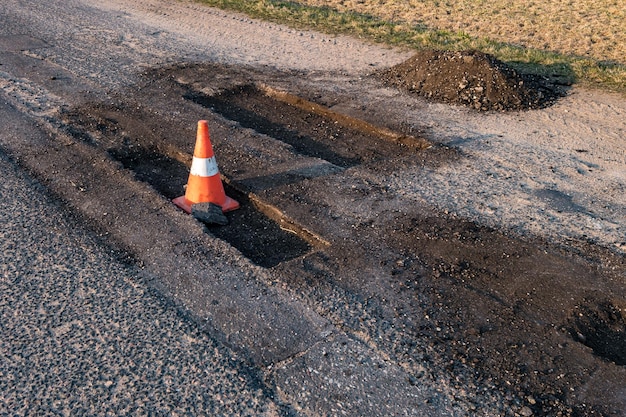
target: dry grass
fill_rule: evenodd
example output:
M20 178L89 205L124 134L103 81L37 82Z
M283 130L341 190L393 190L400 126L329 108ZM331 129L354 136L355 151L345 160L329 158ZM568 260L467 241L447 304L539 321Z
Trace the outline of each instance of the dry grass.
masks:
M428 48L462 50L473 49L488 53L522 71L619 92L626 95L626 7L623 0L512 0L360 0L196 0L209 5L239 11L254 17L298 27L312 28L331 33L346 33L393 45L401 45L417 49Z
M486 37L496 41L518 45L529 48L556 52L567 55L577 55L603 61L612 61L626 65L626 5L623 0L563 0L559 1L523 0L508 1L500 0L391 0L387 1L379 0L370 1L358 0L303 0L296 2L312 6L327 6L343 12L350 11L371 15L387 21L413 26L424 25L434 29L463 32L472 37Z

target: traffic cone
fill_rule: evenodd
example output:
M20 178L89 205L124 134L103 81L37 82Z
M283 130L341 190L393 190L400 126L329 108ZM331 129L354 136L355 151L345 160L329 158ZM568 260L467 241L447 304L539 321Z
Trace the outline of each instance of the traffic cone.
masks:
M206 120L202 120L198 122L197 136L191 168L186 189L185 195L174 199L174 204L188 213L191 213L191 205L199 203L214 203L221 207L223 212L234 210L239 208L239 203L235 200L225 195L224 188L220 177L218 168L209 137L208 124Z

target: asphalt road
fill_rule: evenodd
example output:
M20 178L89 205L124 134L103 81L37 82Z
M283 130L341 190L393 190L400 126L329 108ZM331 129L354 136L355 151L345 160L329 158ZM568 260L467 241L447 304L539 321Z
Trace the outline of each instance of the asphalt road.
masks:
M143 252L157 252L139 261L108 245L109 240L90 227L59 198L26 173L4 150L0 150L1 193L0 264L1 272L0 413L4 415L269 415L308 415L313 411L322 415L450 415L455 414L433 386L409 384L410 377L371 348L333 326L287 294L252 279L259 270L251 267L242 259L216 264L210 260L216 253L195 254L190 242L178 241L170 248L164 247L153 224L149 231L155 239L144 242ZM38 123L3 100L0 104L0 118L3 122L2 140L6 144L47 142L49 134ZM71 183L72 192L83 193L89 206L89 192ZM191 259L175 248L180 245L191 249ZM182 223L195 221L176 213ZM191 236L191 242L211 238ZM149 227L133 219L137 227ZM199 267L201 271L189 272L190 267ZM197 316L204 312L206 322Z
M148 289L141 276L141 271L125 262L122 255L111 250L91 231L85 230L79 219L67 215L67 208L0 151L0 198L2 202L0 219L0 415L276 415L283 407L272 399L274 395L254 371L234 352L215 340L156 293ZM26 136L32 139L43 134L32 122L1 100L0 108L4 136Z
M32 4L10 1L0 6L0 165L2 171L1 286L0 415L324 415L435 415L452 413L446 398L434 385L415 385L401 368L364 343L347 334L273 283L267 271L255 266L228 245L207 235L198 223L87 144L72 141L59 125L58 110L91 97L106 97L110 88L134 85L130 75L143 65L184 58L194 46L173 36L163 45L158 31L121 14L95 9L80 1ZM81 170L79 161L94 161L88 173ZM72 154L57 153L71 146Z
M186 2L155 0L49 0L45 2L1 1L0 6L0 297L0 415L352 415L357 416L528 415L551 412L572 415L624 409L626 402L621 361L623 284L622 244L619 193L619 154L607 163L609 174L586 175L585 189L606 182L607 189L596 204L607 219L596 230L603 246L586 239L566 240L581 231L590 213L567 193L571 176L562 185L554 175L536 178L535 171L588 150L555 149L554 139L528 142L527 126L569 126L576 101L532 114L476 115L403 96L363 75L407 58L407 52L385 49L350 39L297 30ZM223 240L171 203L168 175L186 168L197 119L207 118L220 149L220 167L233 182L257 194L258 202L275 215L283 214L326 243L268 264L246 255L237 242ZM232 100L214 101L220 88L232 92L254 80L321 100L330 107L419 132L428 130L439 144L426 154L373 152L378 163L337 158L333 135L304 149L274 136L273 127L302 131L283 111L266 95L252 92L231 112ZM578 137L579 129L597 130L616 149L621 130L587 119L563 134ZM505 208L477 218L463 209L491 201ZM602 96L586 109L613 109L618 120L622 102ZM329 118L308 123L311 115L295 112L293 117L313 131L325 131ZM234 240L251 232L269 247L274 242L241 221ZM588 339L616 340L609 352L597 355ZM539 232L525 240L512 233L518 220ZM581 317L581 305L597 320L578 323L582 337L572 335L572 322ZM277 233L299 234L281 220L272 225ZM618 329L605 336L595 329L603 320ZM269 129L258 129L248 118L265 121ZM177 172L175 193L184 183ZM258 98L265 113L253 108Z

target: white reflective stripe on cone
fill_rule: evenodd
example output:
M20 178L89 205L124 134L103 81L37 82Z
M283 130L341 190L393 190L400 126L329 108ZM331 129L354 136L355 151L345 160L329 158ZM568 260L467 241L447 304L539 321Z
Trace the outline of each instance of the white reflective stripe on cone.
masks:
M190 171L191 175L206 177L212 176L218 174L219 172L215 156L209 158L201 158L193 157L192 163Z

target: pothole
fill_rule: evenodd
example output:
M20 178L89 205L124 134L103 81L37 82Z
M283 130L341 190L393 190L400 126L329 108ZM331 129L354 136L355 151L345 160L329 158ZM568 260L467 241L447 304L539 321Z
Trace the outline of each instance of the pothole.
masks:
M177 197L183 192L184 186L189 175L189 171L185 164L178 160L163 154L156 150L150 150L142 147L134 146L131 148L124 148L110 149L109 154L126 168L133 172L137 180L148 183L161 194L170 199Z
M270 268L289 260L294 259L309 253L319 247L324 246L328 243L284 216L273 207L262 202L253 195L247 195L239 192L225 183L226 194L240 202L241 208L226 214L229 218L229 225L222 227L218 226L210 228L211 233L217 237L228 242L239 250L248 258L259 266Z
M180 151L189 141L177 139L191 136L186 122L163 118L158 106L171 105L170 101L182 99L177 105L187 113L202 117L207 109L263 135L264 146L275 146L277 152L286 148L280 141L289 145L289 156L275 158L282 164L269 170L263 168L264 159L255 153L226 146L221 150L226 162L237 161L237 169L224 172L236 172L232 185L223 177L228 194L242 203L241 209L226 214L230 222L227 226L210 226L210 232L239 250L252 261L263 267L272 267L328 245L326 241L290 219L276 208L263 202L253 194L279 186L339 172L344 169L365 163L380 169L380 163L404 157L412 158L418 151L432 146L428 141L368 123L290 94L250 81L246 78L216 82L214 88L205 84L206 77L193 71L192 82L183 82L184 77L158 76L158 91L152 91L152 79L140 93L151 98L171 95L166 104L157 100L150 106L137 105L138 98L128 99L124 96L117 96L109 103L93 103L65 112L63 116L68 134L91 145L104 148L139 180L148 184L169 200L183 195L192 155ZM255 149L256 143L251 143L250 149Z
M266 86L248 84L239 86L211 95L189 88L184 97L217 113L228 119L239 123L242 127L249 128L290 145L299 153L305 156L320 158L340 167L347 168L364 163L378 161L404 155L412 154L418 149L423 149L431 145L425 140L398 133L372 125L364 121L334 112L327 108Z
M575 340L591 348L596 355L622 366L626 366L626 308L624 308L625 303L619 304L611 301L606 301L597 305L579 305L570 320L570 333Z
M289 219L277 209L263 202L252 194L245 194L225 182L224 186L227 195L237 200L242 205L239 209L226 214L230 223L225 226L207 226L211 234L227 242L256 264L268 268L309 253L317 247L326 245L326 242ZM148 183L157 191L169 199L182 195L190 171L185 163L178 158L162 154L157 150L134 146L129 148L109 150L110 155L118 161L127 169L132 170L138 180Z

